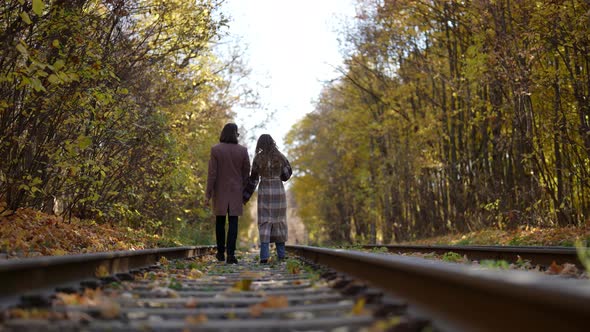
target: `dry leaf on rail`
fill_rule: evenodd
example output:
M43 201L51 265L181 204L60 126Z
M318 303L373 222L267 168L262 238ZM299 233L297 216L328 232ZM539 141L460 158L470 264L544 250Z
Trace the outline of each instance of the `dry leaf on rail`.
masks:
M252 279L243 279L238 281L232 286L232 290L239 291L249 291L252 283Z
M268 308L281 308L288 307L288 298L285 296L270 296L262 303Z
M195 315L191 315L186 317L185 320L186 323L191 325L195 325L204 323L208 321L208 319L206 315L202 313L201 314Z
M577 267L573 264L568 263L564 263L563 266L563 268L560 272L561 275L574 275L574 276L578 274L578 271Z
M104 265L100 265L95 271L95 276L98 278L102 278L106 277L110 275L108 268Z
M288 307L289 303L288 302L288 298L285 296L269 296L262 302L249 307L251 317L259 317L266 308L283 308Z
M65 313L67 317L68 320L74 321L82 323L86 323L92 321L93 319L90 315L84 312L74 311L69 311Z
M185 307L188 308L195 308L197 307L199 303L197 299L195 298L189 298L185 303Z
M52 249L51 251L51 255L56 256L63 256L68 254L68 252L62 249L58 248L56 249Z
M68 305L76 305L83 304L81 300L81 296L80 295L76 293L72 294L62 293L58 293L55 295L57 300L57 304Z
M120 314L121 310L121 309L120 305L116 302L109 300L105 300L100 306L100 316L103 318L107 319L111 319L118 318Z
M191 269L188 275L188 278L191 279L198 279L200 278L205 274L199 270L195 269Z
M366 302L365 298L359 298L355 303L351 311L352 314L355 315L362 315L366 313L365 306Z
M560 274L564 267L558 264L557 264L554 260L548 269L547 272L549 274Z
M5 312L4 314L6 318L17 319L47 319L51 318L52 313L44 309L34 308L23 309L21 308L14 308Z
M399 325L401 323L401 319L399 316L395 316L390 318L376 321L369 329L368 332L372 332L391 331L395 330L395 327Z
M170 288L166 287L156 287L151 290L152 294L157 297L161 297L178 298L179 294L174 290Z
M263 274L259 272L249 271L245 271L240 274L240 277L247 279L258 279L262 277L263 275Z
M165 266L169 265L169 261L165 256L161 256L159 260L159 262L160 264Z
M251 306L250 306L249 310L251 318L252 317L259 317L261 316L264 309L264 307L259 303Z

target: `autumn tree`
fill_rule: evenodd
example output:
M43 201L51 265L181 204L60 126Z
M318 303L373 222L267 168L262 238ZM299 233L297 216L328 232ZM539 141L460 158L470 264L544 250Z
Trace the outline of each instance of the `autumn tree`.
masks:
M403 240L455 231L463 232L486 227L577 225L587 220L590 206L588 199L587 108L587 69L588 31L586 14L590 9L585 1L531 1L359 0L356 25L346 32L346 60L339 79L326 87L317 104L317 110L292 129L290 146L297 166L306 171L294 180L294 189L309 223L320 224L329 229L347 223L344 211L364 211L351 219L354 226L346 236L327 237L323 240ZM346 151L331 155L330 171L318 169L324 164L310 162L302 151L320 151ZM345 207L334 213L323 205L338 207L331 198L339 195L346 200ZM339 187L331 189L331 174L338 174ZM314 193L317 201L305 200L306 191ZM320 132L335 132L319 140ZM347 195L342 191L351 190L355 194Z
M199 203L202 196L208 150L217 137L217 129L231 117L230 108L239 100L226 73L236 72L237 61L223 61L214 54L212 47L223 35L227 20L220 11L221 2L214 0L183 1L137 0L77 0L73 1L11 0L0 5L0 149L0 199L6 201L10 211L25 206L76 217L127 223L134 227L149 227L159 232L205 218L209 212Z

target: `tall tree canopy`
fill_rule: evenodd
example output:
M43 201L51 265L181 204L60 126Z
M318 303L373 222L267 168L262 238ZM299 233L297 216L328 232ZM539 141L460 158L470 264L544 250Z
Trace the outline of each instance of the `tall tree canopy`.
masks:
M135 227L149 227L158 232L204 218L208 212L199 202L202 196L209 147L216 141L219 129L230 116L230 107L240 99L230 88L232 83L223 73L235 70L233 62L223 63L212 51L212 46L223 34L227 21L220 11L221 0L7 0L0 4L0 172L0 199L7 203L6 209L14 210L26 206L77 217L128 223Z
M404 240L455 231L466 231L483 227L513 227L525 225L577 225L586 221L590 213L590 7L589 1L427 0L360 0L355 26L346 33L348 54L340 79L326 86L317 103L316 110L297 124L289 134L290 152L299 175L294 179L293 188L305 221L315 232L316 242Z

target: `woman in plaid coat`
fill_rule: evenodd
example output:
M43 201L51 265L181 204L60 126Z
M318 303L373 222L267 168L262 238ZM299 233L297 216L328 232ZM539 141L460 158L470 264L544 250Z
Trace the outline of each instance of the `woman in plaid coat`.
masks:
M257 204L258 224L260 243L260 263L267 263L270 256L270 250L269 246L271 242L275 243L278 259L281 260L285 258L285 242L287 241L288 231L286 215L287 203L283 181L287 181L291 174L291 167L286 157L278 151L276 144L272 137L268 134L264 134L259 137L249 179L248 184L244 193L244 201L248 200L259 183Z

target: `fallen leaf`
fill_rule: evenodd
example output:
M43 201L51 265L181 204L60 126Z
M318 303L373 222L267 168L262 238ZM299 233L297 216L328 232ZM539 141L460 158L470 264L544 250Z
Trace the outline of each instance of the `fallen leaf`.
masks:
M169 265L169 261L165 256L161 256L159 260L159 263L162 265Z
M188 316L185 318L185 322L188 324L193 325L201 324L207 322L208 320L207 316L205 314L201 313L202 314Z
M197 307L199 303L197 299L195 298L189 298L185 303L185 307L188 308L195 308Z
M288 298L285 296L270 296L262 303L268 308L281 308L288 307Z
M266 308L283 308L288 307L289 303L288 302L288 298L285 296L269 296L264 301L251 306L250 307L250 315L253 317L259 317Z
M351 308L351 313L354 315L361 315L365 314L365 305L366 301L365 298L359 298L355 303L352 309Z
M174 290L170 288L166 287L156 287L151 290L152 294L157 297L166 297L177 298L179 297L178 293Z
M547 272L549 274L560 274L564 267L558 264L557 264L554 260L548 269Z
M189 279L198 279L200 278L205 274L199 270L195 269L191 269L188 275Z
M233 290L240 291L249 291L252 283L252 279L244 279L237 281L232 287Z
M56 296L58 304L67 305L77 305L81 304L81 300L80 295L76 293L72 294L62 293L57 293Z
M559 274L562 275L577 275L578 273L578 271L577 267L573 264L568 263L564 263L563 265L563 269L561 270Z
M259 304L261 303L259 303L249 307L250 316L253 317L259 317L261 316L264 309L264 307Z
M60 256L67 255L68 253L68 252L62 249L58 248L56 249L51 250L51 255L56 256Z
M95 272L95 276L98 278L102 278L106 277L110 275L108 268L104 265L100 265L96 270Z
M121 309L120 305L116 302L112 301L104 301L100 306L100 316L103 318L107 319L111 319L118 318L120 314L121 310Z
M83 312L75 311L70 311L66 312L67 319L73 321L85 323L92 321L94 319L88 314Z
M262 277L263 275L263 274L259 272L249 271L245 271L240 274L240 277L247 279L258 279Z

